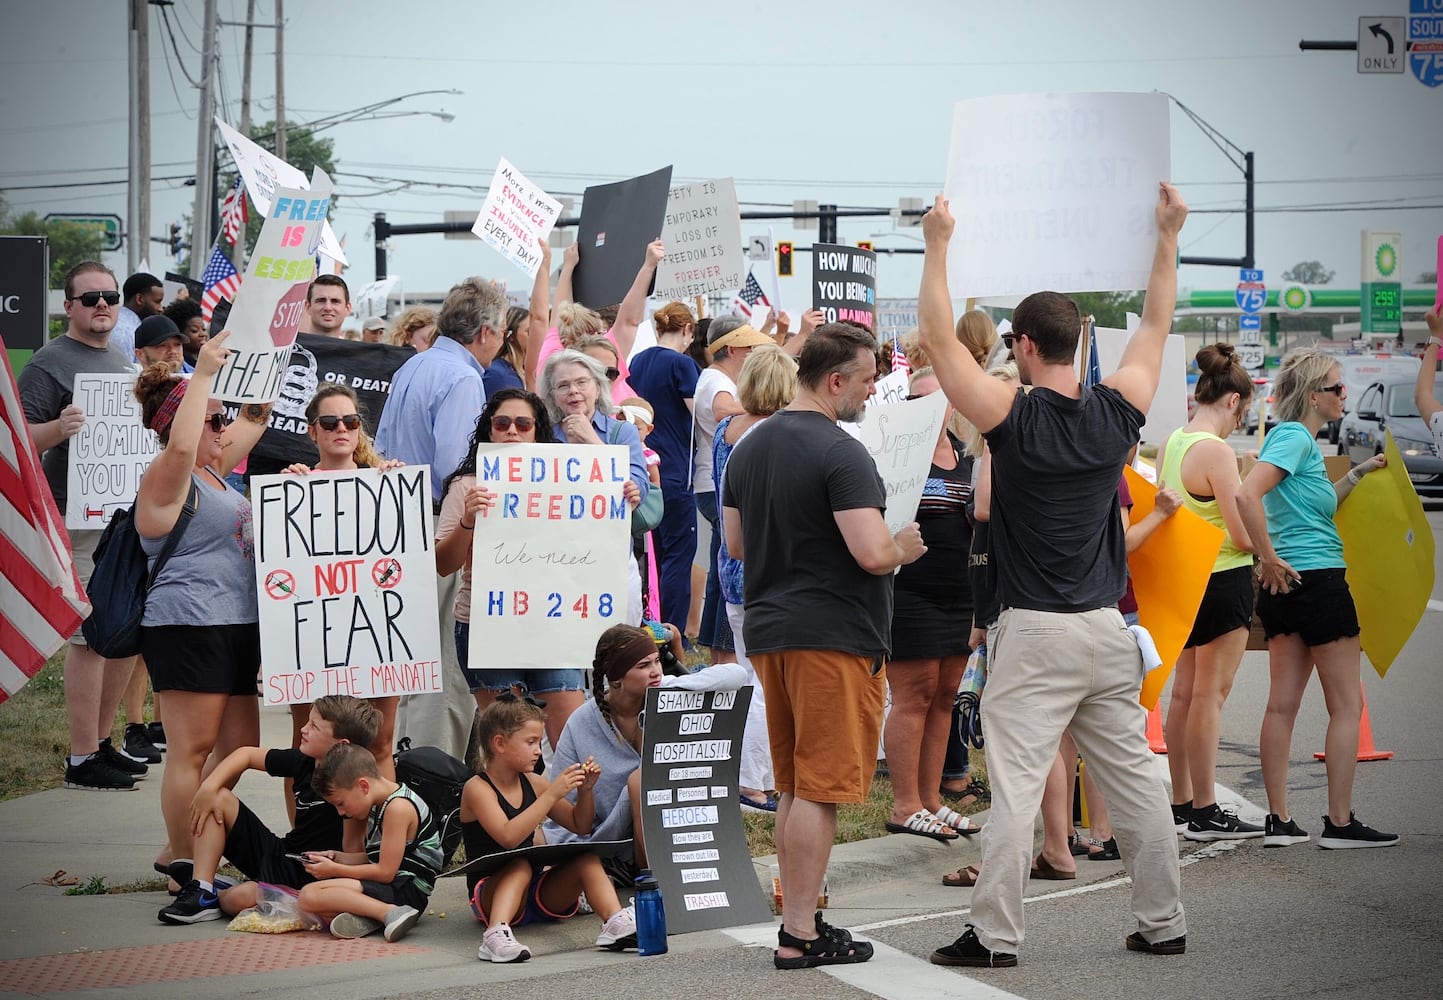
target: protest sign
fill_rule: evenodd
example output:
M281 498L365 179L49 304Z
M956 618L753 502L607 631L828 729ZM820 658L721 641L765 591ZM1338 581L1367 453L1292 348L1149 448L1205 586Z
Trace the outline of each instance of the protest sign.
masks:
M231 356L216 375L213 394L225 401L267 403L276 399L281 390L287 361L305 313L308 289L315 274L315 259L320 233L319 225L329 208L331 184L325 174L317 169L311 190L279 188L247 264L246 273L226 321Z
M269 418L268 428L251 451L249 461L253 475L277 471L297 462L312 466L320 459L309 434L304 411L320 385L327 383L346 384L356 392L364 428L372 437L389 393L392 376L401 365L416 354L412 348L358 342L312 334L300 334L291 348L281 380L281 387ZM238 407L226 406L227 414L235 419Z
M482 208L471 231L533 279L541 263L540 243L545 243L561 212L561 203L547 195L541 188L530 181L503 157L499 162Z
M1190 633L1225 535L1223 531L1184 507L1162 522L1145 543L1126 557L1138 606L1139 623L1150 633L1162 662L1145 675L1140 694L1141 704L1150 711L1158 699ZM1123 470L1133 500L1130 521L1135 524L1154 510L1157 488L1129 466Z
M1008 95L960 101L955 108L944 192L956 221L956 236L949 245L948 274L953 297L1016 295L1047 289L1068 292L1145 289L1156 243L1155 209L1159 182L1170 178L1168 98L1161 93L1074 93Z
M1366 475L1338 509L1334 519L1343 544L1347 581L1356 606L1362 648L1380 677L1384 676L1427 611L1435 577L1433 532L1391 431L1387 431L1385 443L1386 467Z
M1152 402L1146 411L1146 419L1140 431L1141 441L1162 445L1173 432L1186 424L1188 419L1187 399L1189 392L1186 370L1188 361L1185 337L1179 334L1169 334L1165 343L1158 386ZM1098 350L1099 368L1104 378L1117 369L1128 340L1135 332L1140 319L1129 313L1127 331L1095 327L1094 332ZM1078 363L1081 348L1079 343Z
M860 439L872 456L886 490L886 508L884 516L889 531L894 534L914 520L931 467L933 455L948 403L943 393L934 392L921 398L887 405L869 407L860 428Z
M670 190L661 234L667 253L658 267L653 294L659 299L689 301L697 297L734 291L744 284L747 266L742 245L739 212L733 179L723 178L680 185Z
M823 312L826 322L846 321L861 324L869 330L876 330L876 256L873 251L856 247L820 243L813 246L813 308Z
M471 669L570 668L592 663L597 638L607 627L626 620L628 597L626 561L631 557L630 508L622 493L630 472L630 453L623 445L480 445L477 454L477 483L498 495L478 519L473 534L473 581L469 665Z
M870 413L873 407L890 405L903 402L909 393L909 375L901 371L894 371L875 382L875 395L870 398L866 404Z
M255 477L251 481L265 704L307 703L325 694L345 694L366 698L442 691L429 466L412 466L384 472L369 469Z
M632 284L643 262L647 245L661 236L673 169L669 165L650 174L611 184L587 187L584 192L577 241L579 260L573 276L574 300L593 309L620 303Z
M304 173L247 138L217 117L215 123L232 156L235 165L245 184L247 192L259 213L264 217L268 215L278 188L307 189L309 183ZM349 263L342 245L328 222L322 222L319 251L342 265Z
M577 841L555 844L533 844L478 857L441 874L440 877L466 876L489 877L516 860L527 860L535 871L564 864L586 854L593 854L602 859L631 856L635 843L630 839L618 841Z
M142 425L140 405L133 394L135 374L76 374L72 401L85 412L85 421L70 441L65 524L70 529L102 529L117 511L133 505L141 476L160 449L157 435Z
M738 787L740 749L752 691L745 686L738 690L696 691L662 687L647 691L641 765L642 819L648 862L660 886L667 909L667 930L671 935L770 920L770 911L753 867L741 818Z

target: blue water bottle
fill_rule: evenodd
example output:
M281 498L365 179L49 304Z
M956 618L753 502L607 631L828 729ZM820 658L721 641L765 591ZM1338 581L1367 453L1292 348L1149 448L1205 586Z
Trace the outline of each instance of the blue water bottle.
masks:
M658 883L650 869L643 869L635 880L636 895L634 901L637 930L638 953L643 956L665 954L668 949L664 906Z

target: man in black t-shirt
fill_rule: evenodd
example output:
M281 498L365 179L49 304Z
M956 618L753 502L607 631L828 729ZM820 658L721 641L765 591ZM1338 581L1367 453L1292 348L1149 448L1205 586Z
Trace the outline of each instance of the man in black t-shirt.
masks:
M835 834L838 803L866 801L874 769L885 693L885 660L889 651L893 572L926 552L915 521L892 536L883 518L886 492L866 447L837 426L837 420L858 421L876 381L875 342L864 328L838 323L817 329L800 353L796 400L749 432L729 458L722 499L727 546L732 558L746 561L744 642L764 691L776 786L781 795L775 827L783 895L783 920L774 962L779 970L858 962L870 959L873 947L813 917Z
M1031 860L1034 822L1061 733L1068 727L1106 796L1119 847L1133 883L1132 905L1138 928L1125 939L1128 950L1179 955L1186 947L1175 832L1168 796L1145 739L1145 712L1138 701L1143 670L1139 649L1116 607L1126 584L1124 529L1118 513L1118 485L1123 466L1157 390L1163 351L1175 304L1177 238L1188 209L1173 186L1162 183L1155 213L1158 235L1141 325L1128 342L1117 370L1091 389L1080 386L1074 364L1082 320L1075 302L1052 291L1030 294L1015 309L1008 341L1030 394L988 377L954 336L945 260L955 221L941 196L923 219L926 248L918 314L922 341L948 399L985 435L992 454L991 536L1001 613L988 634L989 674L982 716L993 804L981 837L982 863L972 898L971 921L960 938L931 955L936 965L1013 966L1023 935L1023 890L1029 874L1056 875L1044 859Z

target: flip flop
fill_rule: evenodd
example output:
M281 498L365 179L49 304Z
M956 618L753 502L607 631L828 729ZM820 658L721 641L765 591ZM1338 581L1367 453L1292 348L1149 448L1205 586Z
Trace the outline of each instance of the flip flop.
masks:
M944 842L958 839L959 834L948 830L946 824L923 808L910 816L903 823L885 822L885 828L889 833L912 834Z
M1077 876L1075 871L1064 871L1056 868L1040 855L1034 859L1029 878L1043 880L1075 880Z
M975 865L968 865L952 873L945 874L941 879L943 886L954 887L973 887L980 876L980 869Z
M769 796L765 796L761 799L756 799L739 793L739 799L740 807L744 810L749 809L756 812L777 813L777 802Z

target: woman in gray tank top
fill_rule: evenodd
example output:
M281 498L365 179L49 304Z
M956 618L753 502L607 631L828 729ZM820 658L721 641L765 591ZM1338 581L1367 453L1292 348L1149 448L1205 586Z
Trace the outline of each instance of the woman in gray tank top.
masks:
M201 768L213 750L221 759L236 748L260 742L256 682L259 663L259 631L249 502L223 479L249 452L266 428L270 405L243 404L241 422L228 425L219 400L209 396L216 375L230 355L225 331L203 345L190 380L174 375L163 365L149 367L138 376L135 388L145 425L158 434L162 448L142 478L135 505L135 525L152 567L171 532L176 529L193 486L198 497L195 512L150 591L142 621L140 645L155 690L166 695L168 752L160 799L168 840L157 865L192 856L190 806L201 780Z

